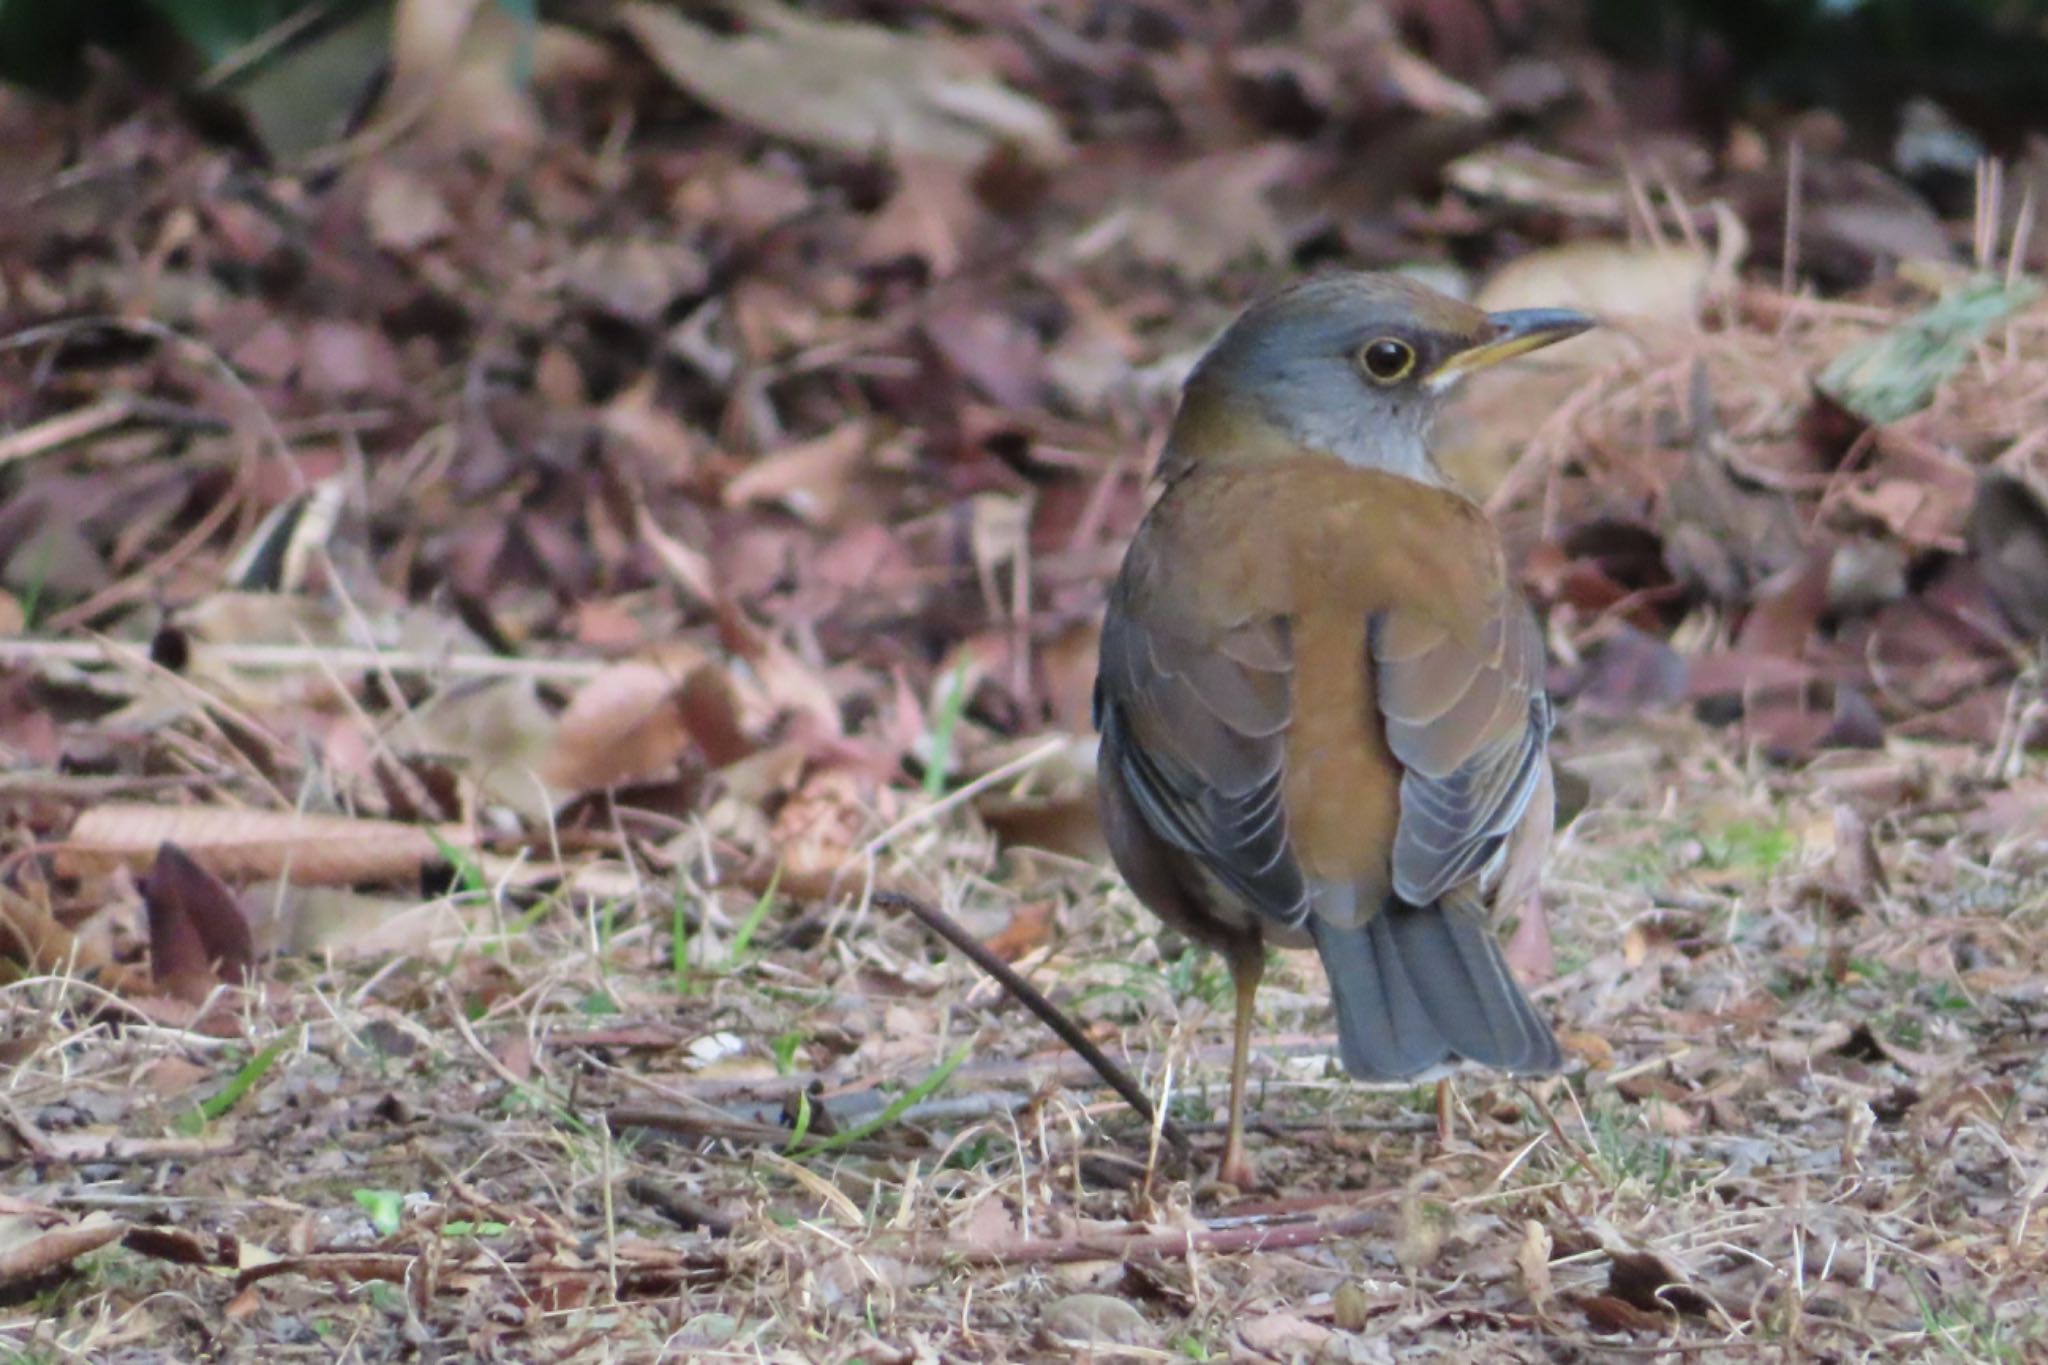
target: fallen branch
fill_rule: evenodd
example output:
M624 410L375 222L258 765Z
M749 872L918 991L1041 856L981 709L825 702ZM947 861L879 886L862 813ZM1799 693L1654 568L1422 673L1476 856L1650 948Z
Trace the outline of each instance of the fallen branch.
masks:
M1037 1016L1090 1066L1150 1126L1155 1126L1183 1157L1192 1150L1187 1136L1173 1122L1158 1115L1149 1097L1132 1076L1094 1044L1069 1017L965 928L942 911L913 896L895 891L878 891L873 898L875 906L906 911L969 958Z

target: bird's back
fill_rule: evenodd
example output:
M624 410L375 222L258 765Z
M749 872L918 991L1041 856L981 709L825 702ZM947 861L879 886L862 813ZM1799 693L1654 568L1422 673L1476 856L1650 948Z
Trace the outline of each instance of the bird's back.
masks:
M1319 945L1333 981L1349 1070L1376 1078L1409 1075L1461 1057L1521 1072L1554 1068L1556 1044L1508 975L1485 922L1485 901L1509 834L1527 815L1525 795L1504 829L1464 827L1471 817L1500 824L1502 809L1466 810L1462 788L1526 778L1510 771L1532 718L1520 632L1527 611L1506 580L1497 538L1478 508L1452 492L1405 478L1313 458L1196 467L1168 486L1135 539L1106 616L1098 706L1104 738L1105 800L1113 851L1142 896L1167 918L1226 948L1249 934ZM1415 821L1474 866L1451 883L1406 901L1400 868L1416 865ZM1403 745L1422 757L1471 749L1474 760L1445 774L1419 773L1395 751ZM1396 638L1405 657L1377 659L1376 631ZM1449 722L1472 733L1431 735Z

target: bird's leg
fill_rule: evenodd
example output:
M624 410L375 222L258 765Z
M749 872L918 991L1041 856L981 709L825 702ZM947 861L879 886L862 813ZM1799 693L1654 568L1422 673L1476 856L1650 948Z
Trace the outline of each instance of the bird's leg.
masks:
M1453 1100L1450 1077L1446 1076L1438 1079L1435 1100L1437 1134L1440 1147L1448 1147L1454 1135Z
M1227 1136L1218 1174L1220 1180L1239 1189L1249 1189L1255 1178L1244 1146L1244 1113L1250 1049L1256 992L1264 971L1264 953L1256 946L1249 950L1231 954L1230 964L1235 996L1235 1012Z

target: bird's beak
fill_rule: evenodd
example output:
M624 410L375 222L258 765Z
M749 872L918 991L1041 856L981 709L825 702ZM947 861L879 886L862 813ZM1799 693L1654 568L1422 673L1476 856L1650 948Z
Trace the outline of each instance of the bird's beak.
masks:
M1446 388L1472 373L1572 337L1596 325L1596 319L1572 309L1529 309L1489 313L1490 333L1475 344L1448 357L1429 377L1431 387Z

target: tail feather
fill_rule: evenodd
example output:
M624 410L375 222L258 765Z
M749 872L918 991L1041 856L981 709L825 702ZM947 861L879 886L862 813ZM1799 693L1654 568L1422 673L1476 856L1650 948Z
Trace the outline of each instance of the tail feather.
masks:
M1520 1075L1558 1071L1563 1061L1553 1033L1514 981L1490 932L1469 911L1445 906L1414 907L1392 899L1361 926L1346 928L1312 916L1315 940L1330 979L1339 1022L1341 1058L1347 1071L1365 1080L1409 1079L1451 1061L1465 1060Z

